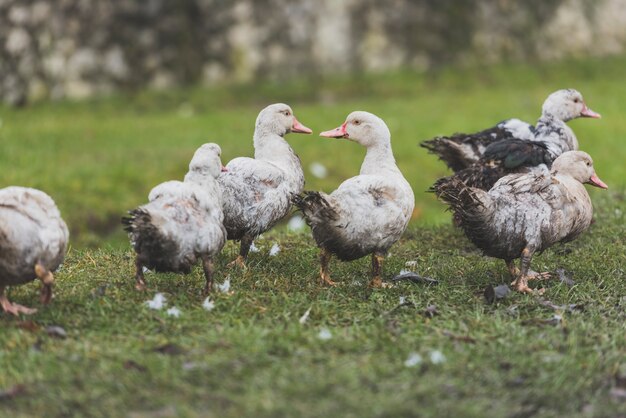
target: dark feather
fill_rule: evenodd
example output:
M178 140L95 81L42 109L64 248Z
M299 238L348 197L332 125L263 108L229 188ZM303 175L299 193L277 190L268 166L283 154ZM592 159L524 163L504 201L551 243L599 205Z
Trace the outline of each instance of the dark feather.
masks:
M132 243L139 259L143 265L150 269L160 272L174 272L187 273L191 272L192 262L187 263L178 261L170 255L179 253L179 248L177 242L163 235L159 229L153 223L150 213L140 208L129 211L130 216L121 218L124 226L124 230L128 232Z

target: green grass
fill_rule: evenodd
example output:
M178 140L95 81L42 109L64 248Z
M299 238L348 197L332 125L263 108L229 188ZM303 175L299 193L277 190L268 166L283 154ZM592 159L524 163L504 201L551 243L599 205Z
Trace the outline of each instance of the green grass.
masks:
M0 142L2 146L0 184L32 186L43 189L56 199L71 229L74 245L96 247L106 241L118 247L126 244L118 219L127 210L144 202L150 189L162 181L182 177L196 148L208 140L222 145L224 162L241 155L252 155L252 133L256 116L261 108L272 102L283 101L291 104L300 120L316 132L313 136L290 134L288 139L303 161L307 179L307 188L331 191L343 180L357 174L365 151L355 143L317 138L318 132L338 126L352 109L368 110L381 116L390 126L396 160L417 193L415 223L433 225L444 223L448 218L432 195L422 194L435 179L448 173L443 165L416 144L438 134L477 130L488 127L505 118L514 116L533 121L539 116L541 104L549 93L562 87L575 87L583 93L590 107L604 115L602 120L577 120L570 123L577 133L581 147L594 157L599 175L614 189L624 188L626 148L622 143L626 135L626 120L623 116L626 100L626 83L622 82L626 57L599 61L578 61L530 66L502 66L460 71L447 70L430 77L406 72L374 76L359 75L350 77L204 89L192 89L163 93L149 92L82 102L49 103L18 110L0 108ZM316 161L328 166L329 176L323 180L313 177L307 168Z
M231 275L233 295L215 295L215 309L209 313L201 308L203 277L199 267L191 275L148 274L150 291L144 295L134 290L132 253L124 249L73 250L57 276L56 300L27 321L1 316L0 389L22 384L24 393L0 402L0 416L217 416L326 416L609 417L624 411L624 403L610 393L626 374L626 292L623 196L607 195L597 203L596 220L590 232L574 243L556 247L535 258L533 266L539 270L565 268L577 283L571 288L557 280L546 282L546 299L560 305L578 304L579 310L555 310L542 306L536 296L516 294L489 306L481 295L486 286L509 281L502 261L484 258L453 227L412 227L386 262L386 277L398 272L407 260L417 260L419 272L441 280L436 287L403 283L389 289L368 290L368 259L347 263L332 262L333 275L341 284L335 288L322 288L317 281L316 251L308 234L269 233L257 243L262 252L251 255L249 270L228 272L224 264L236 255L236 248L230 243L218 261L218 282ZM169 303L183 311L178 319L142 305L156 290L166 293ZM17 302L37 306L37 286L32 284L12 289L11 296ZM48 325L59 325L67 331L67 339L55 339L44 332ZM414 351L425 359L416 367L405 367L404 362ZM428 358L433 350L441 350L447 361L433 365ZM266 256L275 241L283 248L276 257ZM429 305L436 305L437 315L431 318L423 313ZM333 338L323 342L317 336L326 327ZM311 307L308 322L300 325L299 318ZM562 315L562 323L548 324L554 315ZM402 296L414 306L397 307ZM157 349L168 345L174 353L164 354Z
M622 417L626 404L618 393L626 377L626 235L624 182L626 85L622 81L626 57L609 60L441 72L435 77L405 73L230 87L118 96L89 102L44 104L18 110L1 108L2 183L42 187L55 198L73 231L73 245L57 278L54 302L45 308L37 304L37 283L9 289L13 301L41 308L32 318L0 317L0 417L112 416L149 417L329 416ZM440 280L436 287L402 283L386 290L367 289L369 259L330 265L337 288L322 288L317 281L317 251L308 233L288 233L279 228L256 242L262 252L251 254L248 271L228 271L224 265L236 255L237 247L229 243L217 262L217 282L230 275L233 293L215 295L215 309L209 313L201 307L203 278L199 267L191 275L147 274L150 291L142 295L133 289L133 258L118 223L124 210L145 201L148 190L159 181L182 177L194 149L206 140L221 143L225 160L250 153L253 122L261 106L278 100L290 103L301 121L317 132L337 126L352 109L376 112L390 124L397 161L415 189L418 210L410 228L385 263L385 277L398 273L407 261L417 261L417 272ZM611 192L593 192L596 223L578 240L536 256L532 267L539 271L565 268L577 283L571 288L556 280L547 282L544 298L558 305L578 304L574 310L547 308L536 296L514 294L490 306L482 297L486 286L509 282L503 262L482 257L460 233L450 226L449 216L425 189L447 170L416 143L437 134L480 129L509 116L535 120L544 97L555 89L572 86L582 91L591 107L604 115L601 121L584 120L571 122L584 149L594 155L597 172L611 187ZM288 139L303 159L309 188L329 190L357 172L364 153L356 144L293 134ZM143 306L158 290L183 312L179 319ZM318 180L307 173L312 161L325 163L331 176ZM55 338L44 331L50 325L62 326L68 338ZM414 352L424 357L421 364L409 368L403 363ZM442 364L433 364L428 356L437 349L446 357ZM266 256L274 242L283 250L275 257ZM327 328L333 337L323 342L317 336ZM435 304L437 315L431 317L423 312ZM300 325L299 318L310 308L309 320ZM413 305L398 307L401 296Z

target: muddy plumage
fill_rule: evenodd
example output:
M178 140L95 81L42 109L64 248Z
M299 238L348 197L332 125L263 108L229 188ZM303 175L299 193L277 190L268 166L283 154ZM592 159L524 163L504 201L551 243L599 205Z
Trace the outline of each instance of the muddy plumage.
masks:
M448 204L468 238L487 255L505 260L515 280L514 285L519 291L529 291L527 281L537 276L530 269L530 262L534 253L542 251L558 242L572 241L588 228L591 222L593 210L591 201L583 183L587 183L603 188L607 188L596 175L590 155L579 151L571 151L563 154L555 160L551 170L544 167L543 170L526 174L513 174L501 178L490 191L486 191L468 186L456 177L435 185L435 191L439 198ZM521 257L520 270L514 268L512 261Z

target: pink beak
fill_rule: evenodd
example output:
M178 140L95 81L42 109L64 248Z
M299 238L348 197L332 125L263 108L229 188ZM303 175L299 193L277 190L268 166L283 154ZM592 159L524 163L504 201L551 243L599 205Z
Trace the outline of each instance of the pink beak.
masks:
M583 109L581 112L581 116L585 117L594 118L601 118L601 116L600 114L595 112L586 106L586 104L583 104Z
M221 172L228 172L229 170L224 166L221 167Z
M587 183L592 185L603 189L608 189L608 186L594 173L590 178L588 182Z
M294 116L292 125L291 132L296 133L300 133L309 134L313 133L311 129L301 124Z
M320 133L320 136L330 138L348 138L349 136L346 130L346 122L339 127L336 128L332 130L326 131Z

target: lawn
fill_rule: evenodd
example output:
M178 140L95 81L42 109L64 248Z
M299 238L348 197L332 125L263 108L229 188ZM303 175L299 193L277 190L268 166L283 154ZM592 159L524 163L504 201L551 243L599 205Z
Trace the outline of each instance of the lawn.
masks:
M31 186L43 189L54 197L70 227L75 247L100 247L104 242L119 247L127 244L118 219L127 210L145 201L150 188L163 181L182 177L196 148L204 142L217 142L222 146L224 162L241 155L252 155L252 136L256 115L267 104L280 101L289 103L302 123L314 129L314 136L291 134L287 138L301 158L306 172L307 188L332 191L342 180L357 174L365 151L354 143L317 137L318 132L339 126L351 110L369 110L385 119L392 133L392 142L398 164L416 191L415 225L435 225L447 222L448 218L433 195L421 193L437 178L447 173L445 166L417 145L420 141L441 134L482 129L510 116L535 121L546 96L558 88L575 87L581 91L590 107L603 115L602 120L578 120L570 122L582 147L595 158L597 172L613 190L625 187L626 119L621 116L626 106L626 85L623 81L626 57L609 60L520 67L502 66L462 71L446 70L430 77L408 73L275 83L226 88L180 90L167 93L150 92L83 102L48 103L17 110L0 108L0 163L5 168L0 175L1 184ZM314 177L309 168L316 161L327 167L328 177L321 179Z
M626 411L626 207L624 189L626 120L619 114L626 106L623 70L626 59L441 72L436 76L397 74L163 93L150 92L77 103L43 104L24 109L2 109L0 131L3 184L32 185L53 195L72 229L74 243L58 276L54 301L47 307L38 306L36 283L10 289L10 297L17 302L41 308L32 318L0 316L0 417L97 416L163 417L316 416L619 417ZM396 158L416 192L417 208L414 221L385 264L385 277L391 278L412 261L411 268L440 282L435 285L401 282L388 289L367 289L369 260L330 264L337 288L322 288L317 281L316 249L307 231L289 232L281 227L255 242L260 251L251 255L248 271L228 270L225 266L238 252L230 243L217 261L217 281L231 280L230 293L215 293L213 310L203 309L201 268L189 275L147 274L149 292L137 293L133 287L133 257L117 222L125 210L144 201L151 186L163 180L182 177L195 147L208 140L222 144L224 159L250 153L254 117L265 104L279 100L291 103L300 121L318 132L339 125L351 109L370 110L389 122ZM479 129L511 116L534 120L546 95L558 87L577 87L603 119L572 121L582 147L594 156L597 173L611 187L609 192L592 190L596 223L578 240L535 257L534 266L537 271L563 269L574 284L556 279L544 283L548 291L542 296L511 294L490 304L484 290L509 281L503 262L482 257L450 222L448 213L425 190L436 177L447 173L441 163L417 146L419 141L437 134ZM309 188L329 190L357 171L364 153L356 144L293 134L288 138L303 160ZM167 297L165 310L151 310L144 303L158 291ZM314 178L307 167L317 161L328 167L328 178ZM167 315L166 308L178 307L181 317ZM275 243L282 249L273 258L267 255Z

